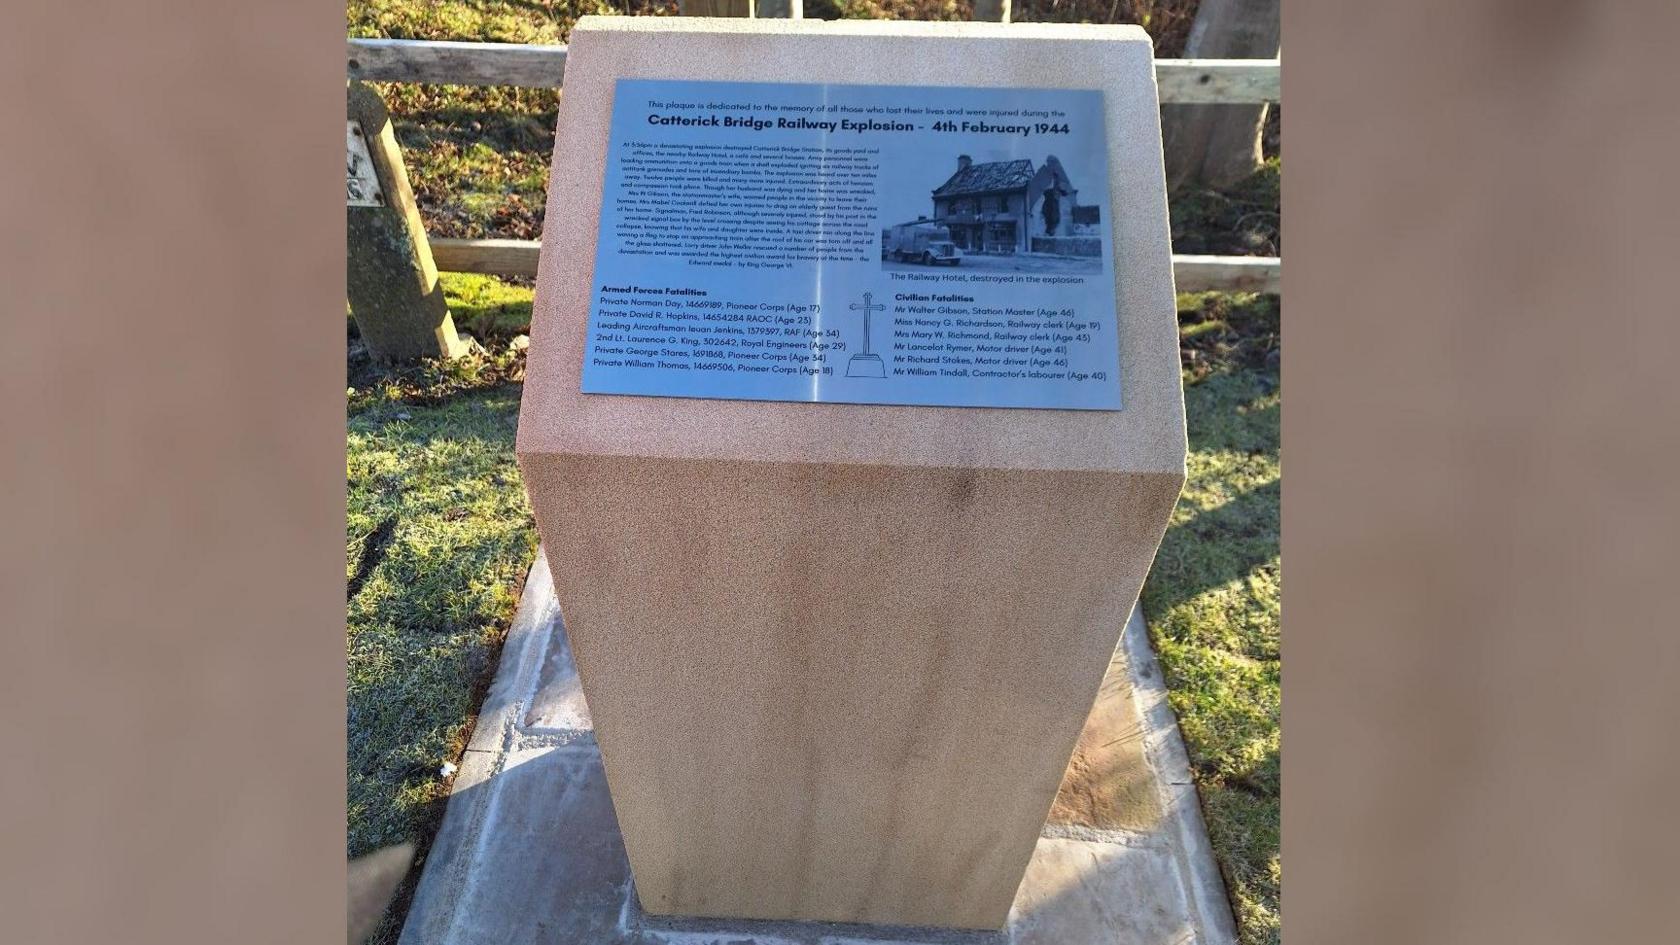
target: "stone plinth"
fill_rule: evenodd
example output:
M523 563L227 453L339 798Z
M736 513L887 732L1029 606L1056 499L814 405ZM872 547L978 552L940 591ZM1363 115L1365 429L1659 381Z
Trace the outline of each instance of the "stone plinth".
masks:
M643 909L650 913L991 928L1002 926L1184 478L1185 437L1167 218L1151 48L1143 31L1132 27L587 18L573 31L557 135L518 448ZM1103 88L1112 196L1106 221L1114 237L1124 411L1082 411L872 406L582 395L579 383L615 78Z

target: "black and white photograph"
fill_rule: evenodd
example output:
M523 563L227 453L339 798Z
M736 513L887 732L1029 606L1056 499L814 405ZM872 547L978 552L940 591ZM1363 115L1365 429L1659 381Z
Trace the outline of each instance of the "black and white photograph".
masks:
M919 167L896 182L884 181L884 215L893 220L895 209L902 208L901 219L882 227L882 268L887 271L946 267L988 271L1097 274L1102 272L1104 227L1100 186L1091 186L1082 204L1079 181L1086 178L1082 162L1072 161L1073 175L1058 155L1047 153L1038 159L1001 153L994 155L957 154L953 162L928 175Z

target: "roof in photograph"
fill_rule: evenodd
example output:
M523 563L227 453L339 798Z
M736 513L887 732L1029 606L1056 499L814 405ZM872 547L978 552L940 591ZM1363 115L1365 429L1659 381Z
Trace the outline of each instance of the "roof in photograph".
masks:
M953 174L947 181L933 192L935 196L944 196L1012 190L1023 188L1031 181L1034 173L1031 159L974 164Z

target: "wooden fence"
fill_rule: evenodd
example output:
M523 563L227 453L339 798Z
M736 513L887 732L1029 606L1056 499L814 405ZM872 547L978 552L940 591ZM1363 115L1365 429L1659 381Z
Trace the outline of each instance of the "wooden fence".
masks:
M351 78L391 82L561 88L566 57L566 46L378 39L348 39L347 73ZM1280 68L1278 60L1156 60L1156 72L1160 99L1163 104L1249 104L1280 101ZM1281 259L1272 257L1173 255L1175 281L1179 292L1212 290L1278 292L1281 286ZM527 240L433 238L429 244L438 270L517 276L535 276L541 243Z

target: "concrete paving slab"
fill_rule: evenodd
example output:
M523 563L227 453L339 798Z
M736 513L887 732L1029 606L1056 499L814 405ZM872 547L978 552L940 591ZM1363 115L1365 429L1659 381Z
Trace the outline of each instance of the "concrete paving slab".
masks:
M535 688L523 724L530 732L551 732L558 733L592 731L593 725L566 633L551 631L547 638L546 652L538 667ZM549 597L543 602L544 606L554 605L555 610L552 620L557 628L559 624L557 604L553 604L552 584L544 584L551 589ZM545 583L548 579L545 562L542 578Z
M1230 945L1236 932L1201 817L1183 746L1139 612L1133 611L1049 823L1041 833L1004 930L989 932L816 923L653 916L641 910L543 553L539 551L503 652L501 665L455 783L444 821L432 847L399 945L597 945L1163 945Z
M479 713L478 723L469 742L468 750L501 751L508 742L521 715L532 702L533 680L539 677L557 636L564 647L565 635L561 631L559 606L554 594L546 556L539 550L527 577L514 620L505 639L498 671ZM591 731L592 727L585 718L574 730L581 732Z

